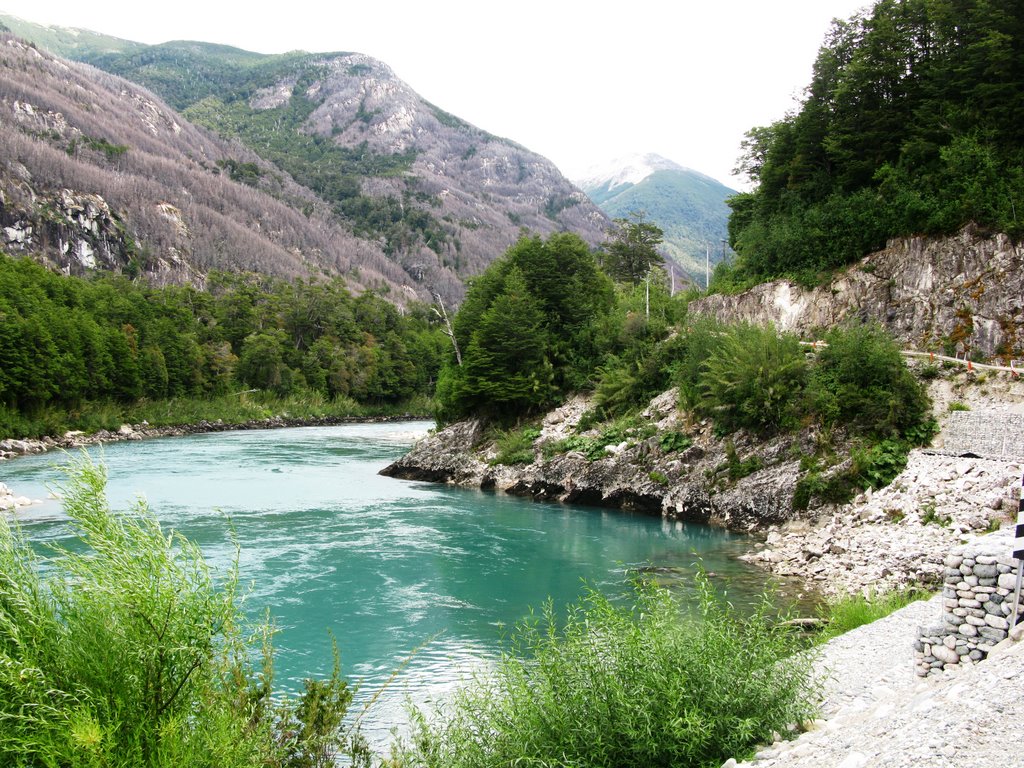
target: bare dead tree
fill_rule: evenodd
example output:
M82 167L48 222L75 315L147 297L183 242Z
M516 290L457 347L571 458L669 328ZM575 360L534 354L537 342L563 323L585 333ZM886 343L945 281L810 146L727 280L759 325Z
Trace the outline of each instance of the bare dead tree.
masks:
M454 348L458 365L462 367L462 359L460 349L442 299L439 293L433 293L435 300L440 307L440 311L434 306L431 307L432 311L443 321L445 327L444 332L451 340Z

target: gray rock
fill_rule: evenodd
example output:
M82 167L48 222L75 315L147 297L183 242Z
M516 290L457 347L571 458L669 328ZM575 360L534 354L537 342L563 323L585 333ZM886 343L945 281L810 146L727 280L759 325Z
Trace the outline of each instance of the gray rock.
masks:
M958 664L960 660L960 656L951 648L949 648L944 645L933 646L932 653L937 661L943 664Z
M1009 630L1009 624L1007 619L997 615L987 614L984 621L991 627L1001 630Z

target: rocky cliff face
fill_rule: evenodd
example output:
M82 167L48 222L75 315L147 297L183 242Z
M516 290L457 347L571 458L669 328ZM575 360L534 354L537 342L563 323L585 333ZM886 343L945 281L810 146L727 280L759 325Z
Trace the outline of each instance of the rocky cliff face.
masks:
M986 358L1024 358L1024 248L1003 235L985 236L969 227L953 238L894 238L885 250L872 254L837 276L827 285L808 290L788 281L773 281L734 296L713 295L691 303L689 311L713 316L722 321L744 321L761 324L772 323L778 328L810 337L842 322L871 320L881 323L899 340L910 348Z
M112 210L102 196L65 189L55 192L37 194L26 183L0 190L0 224L3 250L12 255L31 255L66 274L81 275L96 269L135 276L144 273L136 243L128 233L124 221ZM145 277L155 285L186 284L202 287L206 276L190 264L179 249L169 248L161 253L152 255L145 261ZM177 210L167 203L168 217L180 220Z
M389 476L492 489L537 499L620 508L664 516L668 519L712 523L747 532L805 515L793 509L793 494L802 472L796 454L813 451L814 433L760 440L740 433L728 439L715 437L709 421L688 425L676 407L677 391L671 390L654 400L642 416L656 432L646 437L629 438L606 449L604 457L592 460L576 450L547 456L549 447L573 432L586 407L586 400L577 397L545 418L541 435L535 442L535 460L527 465L504 466L491 463L497 452L478 421L459 422L418 443L410 453L381 472ZM692 444L682 450L674 450L660 438L669 432L686 432Z

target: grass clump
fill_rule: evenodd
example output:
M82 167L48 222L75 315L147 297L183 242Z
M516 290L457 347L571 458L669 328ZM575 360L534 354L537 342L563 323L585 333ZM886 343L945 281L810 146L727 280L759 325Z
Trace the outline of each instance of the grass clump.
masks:
M529 464L533 462L535 457L534 442L541 436L541 430L534 426L518 429L514 429L498 431L495 441L497 454L491 462L492 465L506 465Z
M165 533L141 499L127 514L113 514L105 500L105 471L84 458L71 468L63 493L65 510L78 540L71 548L52 547L40 555L8 519L0 516L0 764L16 766L135 766L189 768L193 766L307 768L332 765L346 738L338 729L354 695L340 675L337 659L330 679L306 681L305 693L293 700L272 700L273 654L270 623L249 624L243 613L236 565L223 575L212 573L197 545L178 535ZM365 744L357 735L349 743L357 763L369 759Z
M547 460L556 455L575 451L583 454L590 461L597 461L610 455L606 447L624 443L628 445L652 437L657 431L655 426L635 414L626 414L606 423L597 435L575 434L561 440L548 443L544 445L544 455Z
M800 640L772 619L767 600L749 618L739 618L702 575L698 577L699 611L684 619L670 594L650 583L636 582L631 601L624 605L590 590L560 625L550 601L539 616L520 624L493 674L480 676L456 693L439 718L431 721L419 712L410 742L401 747L400 765L446 768L525 765L609 767L650 766L715 766L731 756L741 757L788 725L812 716L814 687L810 655L794 653Z
M930 596L928 592L918 587L910 587L905 589L894 590L880 594L871 593L841 596L818 609L818 616L825 623L818 637L819 642L823 642L884 617L918 600L926 599Z

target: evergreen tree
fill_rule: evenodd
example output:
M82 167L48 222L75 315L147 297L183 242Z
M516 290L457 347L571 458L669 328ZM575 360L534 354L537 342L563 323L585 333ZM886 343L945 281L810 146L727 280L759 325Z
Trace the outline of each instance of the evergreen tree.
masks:
M655 224L645 220L644 212L632 212L629 218L618 218L614 220L618 228L613 231L611 239L605 244L601 262L602 268L614 279L636 285L644 279L652 268L663 263L663 259L656 250L663 240L663 231Z

